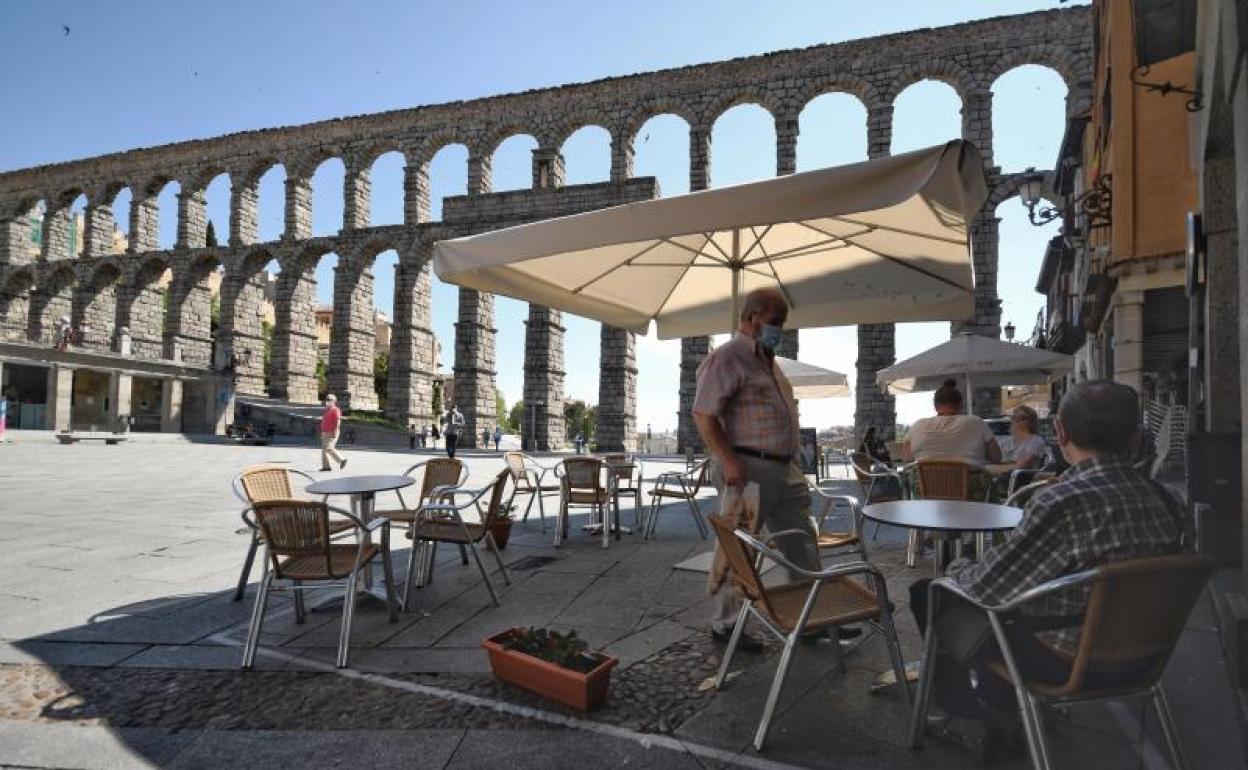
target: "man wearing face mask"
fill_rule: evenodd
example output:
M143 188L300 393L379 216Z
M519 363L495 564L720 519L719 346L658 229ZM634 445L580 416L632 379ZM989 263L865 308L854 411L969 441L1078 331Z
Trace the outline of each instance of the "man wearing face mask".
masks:
M776 543L790 561L805 568L818 569L820 565L811 522L810 498L805 479L795 462L798 449L798 419L792 387L773 360L789 310L783 295L775 289L761 289L746 294L737 330L730 341L711 352L699 368L693 418L707 448L715 460L715 484L721 490L755 481L759 485L761 526L770 532L794 529L808 530L812 538L784 537ZM740 601L732 591L719 591L715 596L711 631L717 640L727 642L740 609ZM761 649L761 642L755 637L744 635L740 643L741 650Z

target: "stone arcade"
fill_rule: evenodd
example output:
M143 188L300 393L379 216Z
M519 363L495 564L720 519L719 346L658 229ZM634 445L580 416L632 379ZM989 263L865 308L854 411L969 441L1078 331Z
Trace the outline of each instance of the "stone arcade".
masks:
M992 166L991 85L1008 70L1027 63L1051 67L1067 82L1069 111L1087 104L1091 54L1090 9L1077 7L981 21L502 96L228 135L0 174L0 336L49 346L61 315L93 330L81 343L89 349L121 352L121 327L129 330L130 356L226 368L238 395L264 395L260 305L264 265L276 259L281 269L272 349L271 396L302 403L316 400L313 270L320 255L338 253L327 386L353 408L377 408L373 387L373 258L388 248L398 252L387 411L400 421L429 422L433 380L429 256L436 240L653 197L659 193L653 179L633 177L634 144L639 127L656 114L676 114L689 124L689 188L700 191L710 185L712 128L718 115L741 103L759 104L775 118L778 174L794 173L800 111L807 102L827 92L851 93L866 107L869 157L890 153L893 99L909 85L928 78L950 84L962 99L962 136L981 147L993 193L972 228L977 294L975 317L953 326L996 337L1001 313L996 287L998 204L1016 193L1017 177ZM455 392L469 424L462 443L473 447L482 427L495 423L494 297L461 289L454 349ZM525 444L542 449L561 445L564 363L561 313L534 305L529 311L524 368ZM637 368L632 334L606 327L601 334L600 444L603 449L634 449ZM894 399L875 388L874 372L894 361L894 326L859 326L856 425L893 426ZM612 136L610 181L565 187L561 147L566 137L587 124L601 126ZM389 150L405 155L404 225L368 226L371 163ZM312 176L319 163L339 157L345 166L344 220L337 236L311 237ZM534 135L532 190L491 194L491 159L496 146L516 132ZM441 147L457 143L468 147L467 195L445 199L442 222L431 221L429 162ZM258 180L277 163L286 168L285 232L278 241L258 243ZM689 413L696 367L709 350L707 337L682 342L679 434L681 451L699 444ZM222 172L231 180L229 241L221 247L206 246L206 188ZM180 184L176 246L159 251L157 194L172 179ZM112 200L123 187L132 191L129 249L123 256L106 254L113 225ZM84 252L77 260L67 255L72 202L81 194L87 198ZM212 359L208 275L224 266L216 363ZM41 200L45 208L41 255L29 260L29 215ZM156 281L168 268L173 276L166 305ZM796 334L788 334L784 352L796 355Z

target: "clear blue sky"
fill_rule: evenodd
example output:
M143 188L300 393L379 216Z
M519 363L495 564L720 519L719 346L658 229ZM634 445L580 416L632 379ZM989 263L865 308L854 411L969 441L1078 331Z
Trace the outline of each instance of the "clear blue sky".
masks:
M574 2L362 2L217 0L203 3L134 0L122 3L10 0L0 6L0 68L21 104L0 123L0 171L188 139L541 87L1055 7L1053 0L896 0L873 6L847 0L592 3ZM1025 66L1007 73L994 87L995 154L1004 170L1051 166L1061 137L1065 87L1055 72ZM1042 251L1053 230L1031 227L1016 199L1002 204L1000 291L1005 315L1026 337L1042 300L1032 290ZM740 107L726 114L715 126L712 177L715 187L774 174L772 120L758 107ZM798 170L865 159L865 117L848 97L827 96L811 104L802 115ZM893 151L930 145L959 135L958 97L944 85L924 81L903 93L896 104ZM679 346L649 338L639 342L639 424L663 428L675 425ZM665 196L687 191L687 139L682 121L664 116L647 125L638 137L636 173L656 175ZM567 323L568 393L592 402L597 400L598 324L574 318ZM524 304L501 298L498 306L499 385L510 403L521 393ZM856 354L853 328L802 331L803 359L852 374ZM571 183L606 179L608 166L606 133L586 129L564 147ZM373 170L373 222L381 224L401 220L401 158L388 155ZM341 167L329 162L315 176L314 229L335 232L341 221ZM495 190L529 186L531 138L515 136L499 149L494 166ZM434 199L465 190L464 156L450 149L437 157L431 170ZM281 169L261 184L261 237L272 238L281 232ZM456 294L453 287L434 285L435 326L450 367ZM911 355L947 337L947 324L899 326L898 357ZM851 398L803 404L804 422L821 427L852 421ZM228 227L228 183L220 177L209 189L209 214L223 239ZM378 307L390 311L394 254L386 254L376 264ZM162 243L172 243L175 188L162 194ZM908 422L928 410L926 395L899 399L900 419ZM332 259L319 267L320 295L327 302Z

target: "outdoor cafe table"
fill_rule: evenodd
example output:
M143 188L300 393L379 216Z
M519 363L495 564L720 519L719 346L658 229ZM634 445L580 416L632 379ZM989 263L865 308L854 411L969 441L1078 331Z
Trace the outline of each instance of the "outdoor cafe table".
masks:
M981 535L989 532L1011 530L1015 528L1021 520L1023 512L1020 508L990 503L953 500L901 500L870 504L863 507L862 512L864 517L880 523L906 528L944 532L974 532L977 536L977 555L982 556L983 545ZM934 558L935 573L938 577L945 571L944 549L937 547Z
M863 516L874 521L899 527L942 532L972 532L976 533L977 557L982 559L983 545L982 535L989 532L1014 529L1022 519L1023 509L998 504L953 500L902 500L870 504L862 508ZM870 687L873 692L896 684L894 672L890 670L879 675ZM944 548L939 546L934 549L934 574L939 577L945 571ZM917 681L920 671L919 661L907 662L905 667L908 681Z
M341 477L314 482L305 487L306 492L313 495L350 495L352 502L352 510L365 525L373 519L375 495L379 492L395 490L410 486L415 483L414 477L403 475L365 475ZM363 579L363 589L366 594L385 601L384 588L373 588L371 563L365 567ZM371 543L371 532L365 532L365 543Z

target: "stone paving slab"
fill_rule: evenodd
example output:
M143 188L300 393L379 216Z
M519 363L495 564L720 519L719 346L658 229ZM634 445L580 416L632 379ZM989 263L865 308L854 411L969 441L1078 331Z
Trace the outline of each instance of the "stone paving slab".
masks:
M71 768L75 770L127 770L164 767L196 738L195 734L163 729L137 728L122 730L88 726L68 726L0 721L0 747L4 747L0 763L20 767L43 768Z

